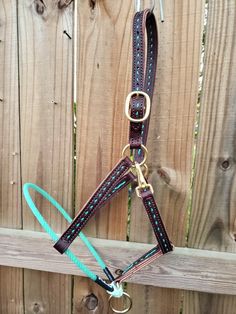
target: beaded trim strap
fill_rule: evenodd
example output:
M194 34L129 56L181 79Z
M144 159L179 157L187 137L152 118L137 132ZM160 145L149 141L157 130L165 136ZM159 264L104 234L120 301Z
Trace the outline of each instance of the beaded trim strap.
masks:
M89 220L95 213L98 209L102 207L104 204L132 181L134 180L135 176L131 172L127 173L127 171L131 168L132 164L131 160L127 156L118 163L101 183L93 194L74 219L73 221L53 247L62 254L63 254L84 227Z
M158 244L152 249L143 255L134 262L127 267L122 273L122 274L115 279L116 282L121 282L131 277L134 273L138 271L153 261L157 258L169 252L173 251L173 246L169 239L162 220L154 198L152 193L148 187L141 193L141 197L149 218L151 222Z
M152 101L155 80L157 59L157 51L158 43L156 22L154 14L148 10L135 13L133 25L133 54L132 87L132 91L143 91L147 93ZM150 116L143 122L138 123L134 122L130 122L130 131L129 140L131 149L139 149L136 153L136 160L139 161L143 159L143 154L141 149L141 144L146 145ZM138 97L133 97L131 103L131 117L135 119L143 117L145 109L145 98L141 95ZM147 32L147 54L145 50L145 27Z
M143 255L134 262L129 265L122 273L122 274L115 279L115 282L121 283L128 279L129 278L134 274L152 262L159 257L163 255L163 253L158 245Z

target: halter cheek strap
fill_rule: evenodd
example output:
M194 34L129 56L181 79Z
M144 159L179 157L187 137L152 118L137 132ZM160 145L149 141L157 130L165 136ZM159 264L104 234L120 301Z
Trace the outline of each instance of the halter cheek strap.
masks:
M95 191L67 229L53 247L57 250L62 254L63 254L87 223L89 220L96 212L101 207L121 190L130 183L134 180L135 176L130 172L126 172L131 168L132 164L131 160L127 157L125 157L117 164L102 182Z
M115 279L116 282L120 283L132 276L136 272L140 270L152 262L157 258L169 252L173 251L173 246L169 239L164 225L162 220L150 187L144 188L143 189L140 195L141 198L153 228L158 244L152 249L143 255L134 262L127 267L122 273L122 274Z

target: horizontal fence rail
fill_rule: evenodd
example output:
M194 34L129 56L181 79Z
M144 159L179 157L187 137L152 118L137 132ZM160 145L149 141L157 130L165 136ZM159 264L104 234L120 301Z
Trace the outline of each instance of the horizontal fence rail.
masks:
M174 252L161 257L160 259L147 267L141 272L136 273L128 282L170 288L186 289L204 292L227 294L236 294L236 254L204 250L185 248L175 248ZM65 255L61 256L53 247L52 242L47 234L39 232L0 228L0 235L1 239L0 246L1 264L9 266L18 267L65 274L85 276ZM91 242L97 249L105 260L109 261L109 266L114 272L118 269L124 269L135 256L139 256L154 247L152 244L137 243L93 238L90 238ZM73 245L73 250L81 260L103 277L103 273L96 262L81 241L77 241L76 245Z

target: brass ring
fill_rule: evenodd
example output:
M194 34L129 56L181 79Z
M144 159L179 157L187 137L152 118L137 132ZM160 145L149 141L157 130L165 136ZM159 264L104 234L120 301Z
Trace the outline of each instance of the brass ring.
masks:
M129 93L126 99L125 104L125 114L129 121L137 123L145 121L149 116L150 115L151 103L150 98L148 94L142 91L131 91L133 92ZM145 113L143 117L138 119L133 118L131 117L129 112L130 108L130 101L133 95L137 95L137 96L141 95L144 96L145 100L146 100Z
M145 164L147 157L148 151L146 147L146 145L145 147L142 143L141 145L141 149L142 149L144 153L144 157L140 164L138 165L143 166ZM122 157L124 157L128 148L130 148L130 144L127 144L123 149L122 153Z
M125 292L123 292L123 296L124 296L129 300L129 304L127 308L122 310L118 310L114 308L113 308L111 300L113 299L111 298L115 298L112 295L109 297L108 302L109 306L114 313L127 313L132 307L132 300L129 294Z

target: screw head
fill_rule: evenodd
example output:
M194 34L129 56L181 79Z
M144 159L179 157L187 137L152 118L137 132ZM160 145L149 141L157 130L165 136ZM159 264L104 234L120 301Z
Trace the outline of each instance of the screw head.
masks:
M116 269L115 272L116 275L121 276L123 272L123 270L121 269Z

